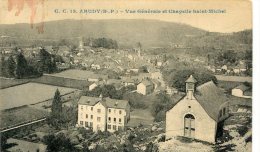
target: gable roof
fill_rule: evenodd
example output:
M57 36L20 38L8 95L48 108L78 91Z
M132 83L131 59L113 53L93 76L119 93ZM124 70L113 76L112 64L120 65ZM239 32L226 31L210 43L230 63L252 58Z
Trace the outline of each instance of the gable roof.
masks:
M209 81L209 82L203 84L198 87L197 86L197 91L194 96L204 109L210 117L216 121L218 121L219 114L219 110L221 105L228 101L227 98L222 90L215 85L213 81Z
M209 81L209 82L203 84L197 87L194 97L196 98L199 103L210 117L214 120L218 122L219 112L220 106L228 101L227 98L222 90L215 85L213 81ZM173 106L171 109L186 97L186 95L185 95L177 101Z
M85 96L81 96L80 100L79 100L78 104L82 104L86 105L93 106L100 101L101 101L101 98L93 97Z
M191 74L190 77L185 81L186 83L189 82L187 83L191 82L192 83L196 83L197 81Z
M128 101L126 100L120 100L108 98L105 98L105 102L108 108L113 108L126 109L127 105L128 105Z
M99 102L104 106L108 108L109 108L126 109L128 105L128 101L126 100L122 100L112 99L108 97L107 98L103 98L103 101L102 98L98 97L92 97L86 96L82 96L79 101L78 104L89 105L89 106L93 106L97 104Z

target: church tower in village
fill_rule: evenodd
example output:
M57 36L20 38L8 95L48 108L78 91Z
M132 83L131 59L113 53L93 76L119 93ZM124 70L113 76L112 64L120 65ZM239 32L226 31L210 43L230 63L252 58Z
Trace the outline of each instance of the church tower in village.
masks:
M191 74L190 77L185 81L186 85L186 91L187 97L188 99L192 99L193 95L195 91L195 85L197 81Z

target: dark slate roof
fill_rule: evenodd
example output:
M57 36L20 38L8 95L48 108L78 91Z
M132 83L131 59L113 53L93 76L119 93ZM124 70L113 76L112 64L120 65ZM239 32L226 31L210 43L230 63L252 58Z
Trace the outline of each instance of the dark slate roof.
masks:
M81 96L81 97L78 103L81 104L92 106L93 106L100 101L101 101L101 98L93 97L85 96Z
M251 88L247 86L246 86L243 84L242 84L238 86L233 89L239 89L243 91L243 92L249 90Z
M190 77L185 81L186 83L189 82L196 83L197 81L191 74Z
M82 96L79 101L78 104L82 104L86 105L93 106L99 102L101 102L101 104L108 108L115 108L122 109L126 109L127 105L128 105L128 101L124 100L120 100L108 98L103 98L103 101L102 98L98 97L92 97L86 96Z
M209 82L203 84L197 87L196 94L195 92L195 97L197 100L208 114L210 117L216 121L218 121L219 110L221 105L226 102L228 101L227 97L225 96L224 91L219 88L215 85L213 81L209 81Z
M104 99L106 104L108 108L113 108L126 109L127 105L128 105L128 101L126 100L120 100L108 98L106 98Z

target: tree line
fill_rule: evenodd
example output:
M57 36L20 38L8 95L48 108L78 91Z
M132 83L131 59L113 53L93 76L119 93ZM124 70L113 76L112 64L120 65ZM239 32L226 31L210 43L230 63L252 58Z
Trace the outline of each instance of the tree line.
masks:
M15 53L7 57L3 56L1 58L1 68L0 75L6 77L11 78L15 78L19 79L24 78L37 77L42 75L42 73L52 73L56 71L57 71L55 56L46 51L44 48L41 48L39 53L36 57L31 60L26 59L24 55L22 50L20 48L19 51L16 47L15 52Z

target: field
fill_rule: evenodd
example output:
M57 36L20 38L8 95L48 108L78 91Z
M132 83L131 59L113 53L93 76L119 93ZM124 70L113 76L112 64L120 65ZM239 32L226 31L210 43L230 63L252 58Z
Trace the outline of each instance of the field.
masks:
M154 120L153 116L152 116L150 111L148 110L150 109L135 109L131 112L130 116L130 120L127 125L130 127L132 127L137 126L141 124L145 126L152 124Z
M29 80L27 79L12 79L4 78L0 77L0 89L2 89L17 85L29 82Z
M34 119L39 119L44 117L48 115L48 112L41 110L33 108L28 106L23 106L25 107L21 107L14 109L9 110L1 111L1 119L0 128L4 128L6 127L15 125L30 121Z
M252 77L248 77L236 76L229 76L219 75L215 75L218 81L222 81L235 82L252 82Z
M91 71L82 70L70 69L72 70L67 70L59 73L51 74L53 76L68 78L77 79L83 80L87 80L89 78L105 78L107 77L102 75L96 74L95 73Z
M8 109L25 105L34 104L39 102L48 100L53 98L56 89L59 89L61 95L75 91L76 89L61 87L60 87L49 85L34 83L28 83L20 85L19 85L0 90L0 100L1 98L0 105L0 110Z

